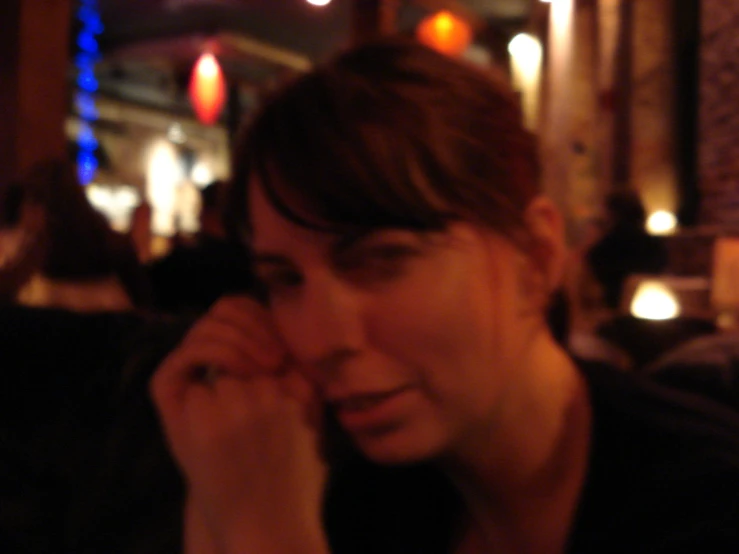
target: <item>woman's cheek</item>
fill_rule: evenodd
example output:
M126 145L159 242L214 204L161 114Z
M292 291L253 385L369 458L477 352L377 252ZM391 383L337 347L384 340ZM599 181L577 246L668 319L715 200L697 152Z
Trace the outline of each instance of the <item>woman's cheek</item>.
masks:
M418 364L429 359L439 364L439 357L451 362L469 347L469 337L477 331L473 326L475 304L463 268L446 267L440 270L424 272L422 279L415 279L400 287L391 294L379 295L368 302L367 325L370 342L378 349L408 364Z

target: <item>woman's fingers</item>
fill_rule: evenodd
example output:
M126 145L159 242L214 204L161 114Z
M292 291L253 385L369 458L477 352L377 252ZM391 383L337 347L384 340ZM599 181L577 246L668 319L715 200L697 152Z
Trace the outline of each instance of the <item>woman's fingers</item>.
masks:
M221 300L191 328L180 344L163 362L152 379L150 387L169 446L188 483L189 497L215 535L235 544L245 536L250 547L285 538L284 529L302 536L307 529L309 537L322 536L320 521L321 502L326 473L319 446L320 423L317 397L309 383L297 373L275 331L270 316L262 306L247 297L228 297Z
M221 424L210 420L220 416L211 407L217 382L226 375L246 379L259 375L275 374L284 367L286 352L276 335L269 315L261 305L248 297L230 296L221 300L200 320L190 329L181 342L167 357L155 373L150 383L150 392L160 416L161 422L171 447L176 456L189 448L189 442L207 434L209 428L217 428ZM192 412L199 415L188 417Z
M221 345L228 345L247 356L253 358L268 369L275 369L285 360L285 349L279 339L271 317L265 308L249 297L241 296L228 296L216 303L206 316L193 326L187 336L192 340L211 342Z
M304 530L305 521L312 522L310 535L320 534L321 501L326 477L326 469L320 454L318 437L321 430L307 422L303 401L286 392L282 375L260 374L245 378L223 373L211 385L193 384L183 397L175 417L163 415L171 449L185 475L192 498L204 515L211 529L217 536L236 539L245 536L256 545L281 538L282 530Z
M191 329L188 335L187 345L192 346L199 342L201 347L211 345L231 350L235 353L255 361L263 370L274 371L281 365L285 357L285 352L283 348L269 343L264 339L229 323L213 319L204 321Z
M306 418L308 425L315 428L321 428L323 411L320 397L313 384L295 367L291 367L280 376L280 385L285 394L294 399L303 407L303 412Z
M266 308L252 298L244 295L234 295L224 297L215 304L209 312L211 317L235 324L256 338L264 342L265 346L276 348L281 346L273 320Z
M241 296L230 296L221 300L201 319L193 325L179 345L165 360L151 382L152 395L158 403L175 401L185 393L190 385L202 382L204 378L223 373L246 377L262 373L276 372L283 366L287 353L278 338L269 315L264 308L252 299Z

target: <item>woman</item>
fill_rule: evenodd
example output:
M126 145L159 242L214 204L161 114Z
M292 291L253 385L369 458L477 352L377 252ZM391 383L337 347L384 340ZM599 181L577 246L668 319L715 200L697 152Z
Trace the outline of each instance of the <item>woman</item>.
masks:
M522 127L516 99L501 79L410 42L389 39L353 50L287 86L266 103L249 127L236 159L231 206L254 252L256 270L265 290L264 306L245 298L230 298L215 306L160 367L150 385L169 444L188 484L185 543L190 552L326 553L399 552L676 552L683 542L691 553L722 534L729 552L736 551L734 498L739 490L739 423L720 408L629 381L613 371L579 367L559 345L545 325L549 297L559 284L565 252L561 219L553 204L539 194L536 149L532 138ZM338 457L332 435L320 421L323 407L355 449Z

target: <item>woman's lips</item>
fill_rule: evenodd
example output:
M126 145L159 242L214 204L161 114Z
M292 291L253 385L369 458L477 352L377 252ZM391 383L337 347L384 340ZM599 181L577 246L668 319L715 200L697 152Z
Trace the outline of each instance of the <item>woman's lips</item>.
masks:
M399 423L406 410L406 405L409 399L411 387L401 387L390 391L355 394L347 396L332 402L338 418L344 428L348 431L364 431L383 428Z

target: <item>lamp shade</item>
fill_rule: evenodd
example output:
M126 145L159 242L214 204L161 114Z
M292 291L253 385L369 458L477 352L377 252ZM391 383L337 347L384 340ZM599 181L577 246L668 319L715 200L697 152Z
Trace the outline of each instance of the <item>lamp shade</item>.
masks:
M199 57L192 70L189 87L189 95L198 120L207 125L212 125L217 121L226 99L226 88L223 73L214 55L210 53L204 53Z
M434 13L425 18L419 23L416 33L418 40L424 44L450 56L459 56L466 50L472 40L472 29L466 21L445 10Z

